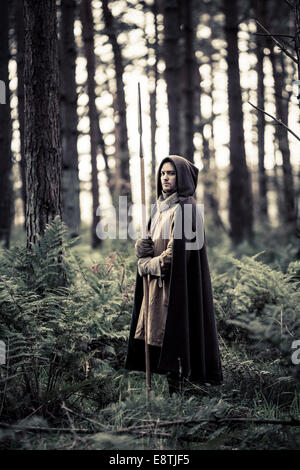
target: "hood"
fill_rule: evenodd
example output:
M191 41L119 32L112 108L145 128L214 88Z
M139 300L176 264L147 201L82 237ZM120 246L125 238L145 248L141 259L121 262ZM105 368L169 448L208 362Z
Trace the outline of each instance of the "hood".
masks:
M160 172L163 164L167 162L171 162L175 167L176 171L177 187L177 193L179 197L186 197L193 196L195 192L197 184L198 174L199 171L197 167L185 158L180 156L175 155L171 155L162 160L159 166L157 176L157 197L161 195L162 187L160 177Z

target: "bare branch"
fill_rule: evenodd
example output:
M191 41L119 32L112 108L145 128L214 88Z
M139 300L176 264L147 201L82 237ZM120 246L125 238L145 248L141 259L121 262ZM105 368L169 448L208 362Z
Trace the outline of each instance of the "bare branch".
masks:
M249 104L254 108L261 112L262 112L269 117L285 128L289 132L298 140L300 141L300 137L293 131L284 123L279 119L278 119L261 108L254 105L250 102L248 101Z
M293 38L291 39L295 40L295 37L291 35L281 34L276 34L272 33L272 36L277 37L282 37ZM253 33L254 35L263 36L270 36L270 34L266 33Z
M290 1L289 0L285 0L285 1L291 8L295 9L295 5Z
M188 419L182 419L171 421L162 421L153 419L147 420L143 420L144 424L137 426L131 426L113 430L114 429L106 429L105 432L113 434L136 434L135 437L139 438L154 434L157 437L171 437L169 434L156 432L158 428L163 428L175 426L194 425L202 423L213 424L235 424L266 424L279 425L300 426L300 420L296 419L292 417L288 420L278 419L270 419L241 417L210 417L212 418ZM68 428L31 426L13 425L1 422L0 423L0 429L8 429L13 431L30 432L41 432L50 433L55 432L89 434L93 434L96 432L87 429L79 428ZM93 424L99 425L100 424L92 420L88 419Z
M74 428L72 429L68 428L52 427L31 426L13 425L1 422L0 424L0 428L7 429L14 431L31 432L41 432L50 433L54 432L73 433L75 432L83 434L93 434L93 431L87 430L88 429Z
M289 57L297 64L298 64L298 60L291 54L283 44L278 41L274 35L273 35L257 20L255 20L258 25L263 29L268 36L272 38L276 45Z
M71 408L66 407L65 403L63 403L62 406L62 408L71 413L87 421L96 426L101 427L106 429L105 425L104 425L101 423L83 415L70 409Z

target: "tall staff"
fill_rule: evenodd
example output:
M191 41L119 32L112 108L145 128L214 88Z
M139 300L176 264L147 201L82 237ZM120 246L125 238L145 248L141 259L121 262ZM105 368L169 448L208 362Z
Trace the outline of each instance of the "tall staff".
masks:
M142 122L141 99L140 83L138 83L138 119L139 117L138 126L139 134L140 138L139 143L140 165L141 187L141 201L142 233L142 238L148 238L146 223L146 208L145 185L145 179L144 160L142 138ZM146 381L146 396L147 406L149 405L149 401L151 388L150 361L149 347L148 342L148 317L149 293L148 291L149 287L148 278L151 276L143 276L144 305L144 327L145 349L145 359Z

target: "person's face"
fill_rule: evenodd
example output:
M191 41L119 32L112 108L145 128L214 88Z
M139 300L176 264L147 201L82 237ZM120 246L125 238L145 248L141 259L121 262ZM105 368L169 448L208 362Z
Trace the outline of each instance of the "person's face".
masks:
M171 162L167 162L165 163L164 163L161 169L161 173L160 175L162 187L163 191L167 193L171 193L175 192L176 188L176 172L174 167L172 163Z

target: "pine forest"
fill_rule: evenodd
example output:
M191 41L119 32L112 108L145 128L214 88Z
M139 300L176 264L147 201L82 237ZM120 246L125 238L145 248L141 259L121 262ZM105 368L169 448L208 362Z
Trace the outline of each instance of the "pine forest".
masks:
M186 455L205 450L300 450L300 8L299 0L0 0L0 450L91 450L116 452L148 450ZM159 196L160 164L167 156L183 156L187 167L199 169L194 199L202 212L223 378L222 384L196 382L185 377L178 393L171 393L166 374L151 373L151 391L144 371L125 368L135 296L139 294L137 244ZM192 273L182 272L182 285L188 288Z

